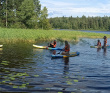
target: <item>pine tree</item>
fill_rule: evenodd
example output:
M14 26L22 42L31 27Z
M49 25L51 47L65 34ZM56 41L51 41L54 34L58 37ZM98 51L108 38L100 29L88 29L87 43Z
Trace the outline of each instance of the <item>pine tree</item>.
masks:
M44 7L42 11L41 9L40 21L39 22L39 27L43 29L50 29L51 27L49 21L47 17L48 17L48 11L46 7Z
M34 11L34 4L33 0L24 0L19 8L17 12L17 17L18 17L20 22L27 28L34 28L37 22L36 19L36 15Z

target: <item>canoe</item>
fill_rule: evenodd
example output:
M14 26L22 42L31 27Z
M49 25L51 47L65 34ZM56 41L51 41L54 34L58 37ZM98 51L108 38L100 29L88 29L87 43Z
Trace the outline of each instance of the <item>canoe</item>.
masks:
M81 53L78 52L72 52L68 55L51 55L52 58L60 58L73 57L77 56Z
M0 45L0 48L4 46L2 45Z
M33 47L37 48L42 49L55 50L62 50L62 48L53 48L45 46L34 45L33 43Z
M46 49L47 47L48 46L44 46L34 45L33 43L33 47L41 49Z

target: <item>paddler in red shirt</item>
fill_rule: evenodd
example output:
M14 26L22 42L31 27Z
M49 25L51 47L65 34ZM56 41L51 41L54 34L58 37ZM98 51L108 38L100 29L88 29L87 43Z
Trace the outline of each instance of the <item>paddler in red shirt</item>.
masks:
M69 55L70 48L70 44L69 46L68 41L65 41L65 47L63 48L64 52L62 52L62 55Z

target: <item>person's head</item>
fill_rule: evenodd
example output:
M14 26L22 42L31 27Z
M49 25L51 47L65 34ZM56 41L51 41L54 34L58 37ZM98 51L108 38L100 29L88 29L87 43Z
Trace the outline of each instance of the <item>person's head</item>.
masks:
M56 44L56 40L54 40L54 44Z
M68 41L65 41L65 45L68 45Z
M100 40L97 41L100 42Z
M108 37L104 36L103 39L106 39Z

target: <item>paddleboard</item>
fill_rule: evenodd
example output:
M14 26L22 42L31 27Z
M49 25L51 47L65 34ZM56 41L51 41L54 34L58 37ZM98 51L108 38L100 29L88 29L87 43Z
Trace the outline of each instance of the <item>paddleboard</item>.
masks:
M47 47L47 49L52 50L64 50L61 48L55 48Z
M78 52L72 52L68 55L51 55L52 58L60 58L73 57L77 56L81 53Z
M102 48L102 46L90 46L90 48Z
M41 49L46 49L47 47L48 46L44 46L34 45L33 43L33 47Z
M0 48L4 46L2 45L0 45Z
M102 49L106 48L110 48L110 45L105 46L107 47L102 46Z
M33 44L33 47L37 48L42 49L55 50L64 50L61 48L53 48L45 46L41 46Z
M110 48L110 45L105 46L107 47L99 46L90 46L90 48Z

